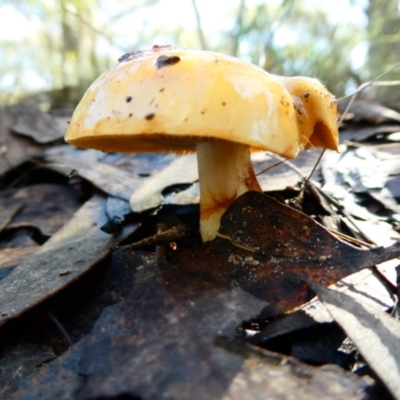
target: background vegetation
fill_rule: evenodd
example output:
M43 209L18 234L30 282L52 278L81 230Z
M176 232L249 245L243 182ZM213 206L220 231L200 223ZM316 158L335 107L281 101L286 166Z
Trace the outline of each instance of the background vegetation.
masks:
M33 95L46 108L72 108L92 80L117 60L120 55L139 49L151 48L153 44L173 44L180 47L205 49L227 53L246 59L276 74L317 76L338 97L351 92L361 83L378 75L400 61L400 0L338 0L326 2L314 0L110 0L0 0L0 104L9 104ZM397 87L368 89L365 95L395 108L400 108L400 92ZM399 79L400 69L396 69L384 79Z

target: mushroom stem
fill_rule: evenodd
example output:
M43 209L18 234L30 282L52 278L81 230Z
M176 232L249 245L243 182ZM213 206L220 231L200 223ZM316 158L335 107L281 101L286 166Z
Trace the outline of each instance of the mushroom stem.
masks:
M203 241L208 241L214 239L219 229L221 216L235 198L250 190L262 191L255 175L250 157L250 150L249 146L231 142L217 140L214 141L198 143L196 147L198 166L200 189L200 230Z

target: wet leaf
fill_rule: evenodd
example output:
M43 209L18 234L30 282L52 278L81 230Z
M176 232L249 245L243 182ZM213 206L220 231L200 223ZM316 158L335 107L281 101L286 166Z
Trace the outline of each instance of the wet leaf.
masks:
M106 220L105 210L106 201L102 196L97 196L87 202L62 229L55 234L29 258L25 260L9 275L0 282L0 325L30 309L79 278L84 273L90 269L97 263L106 257L110 250L114 246L126 235L134 230L134 226L126 228L120 236L111 236L101 232L99 228Z
M303 280L311 279L324 285L332 284L350 274L384 261L398 257L400 253L400 243L387 248L378 247L370 250L362 250L338 240L310 217L267 196L254 192L248 192L236 199L222 217L219 235L215 240L191 249L179 249L171 255L171 260L181 272L174 280L183 281L185 275L197 274L212 282L217 282L224 287L235 284L255 296L266 301L268 305L264 311L264 317L275 315L308 301L312 297Z
M327 308L334 318L341 326L352 340L369 365L374 371L394 397L396 399L400 399L400 348L398 344L400 339L400 322L387 314L377 310L372 307L357 301L347 295L338 293L322 287L314 283L309 283L310 286Z

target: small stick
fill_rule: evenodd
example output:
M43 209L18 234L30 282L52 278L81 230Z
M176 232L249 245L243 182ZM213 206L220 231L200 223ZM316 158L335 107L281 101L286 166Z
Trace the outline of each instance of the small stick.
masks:
M330 228L325 227L328 231L340 239L341 239L350 243L355 244L369 248L373 248L375 246L374 245L358 239L352 237L340 232Z
M125 250L137 250L144 247L152 245L156 245L164 242L165 243L171 242L183 237L188 236L190 232L187 225L180 225L176 226L167 230L160 232L154 235L136 242L126 245L117 247L118 249Z
M156 264L156 265L160 265L162 262L166 260L166 249L167 243L164 241L157 243L155 253L154 260ZM157 234L159 235L167 231L167 225L164 223L158 223L157 226Z
M289 160L288 159L288 158L285 159L280 161L265 169L260 172L259 172L255 175L258 176L270 170L271 169L276 167Z

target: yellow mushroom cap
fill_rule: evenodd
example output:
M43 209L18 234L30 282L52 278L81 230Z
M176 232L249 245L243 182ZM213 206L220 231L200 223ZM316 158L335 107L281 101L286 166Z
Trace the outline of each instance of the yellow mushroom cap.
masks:
M285 78L272 75L251 64L226 55L205 51L184 50L158 46L149 51L133 53L121 58L119 63L105 72L90 86L75 111L65 136L66 141L79 147L93 148L109 152L194 151L197 142L219 139L247 145L254 149L265 150L292 158L306 147L313 146L337 149L338 143L336 115L336 103L333 97L318 80L304 77Z

